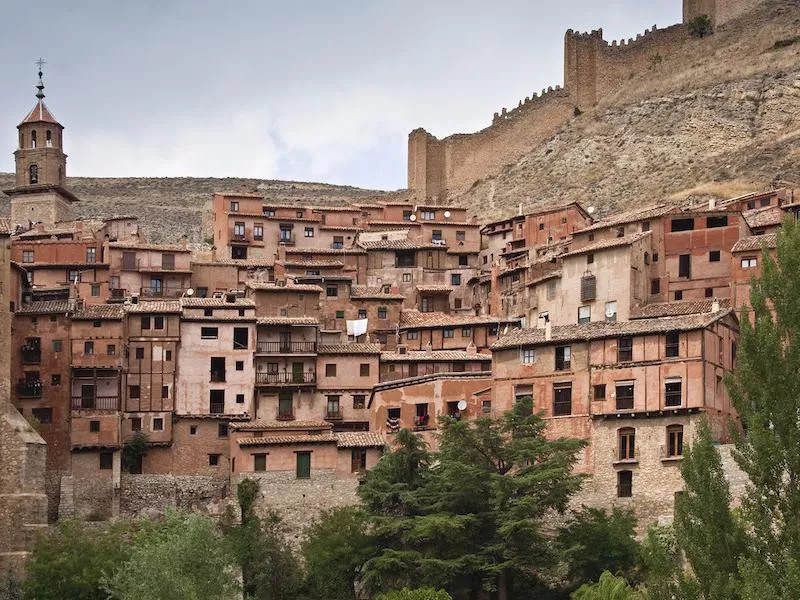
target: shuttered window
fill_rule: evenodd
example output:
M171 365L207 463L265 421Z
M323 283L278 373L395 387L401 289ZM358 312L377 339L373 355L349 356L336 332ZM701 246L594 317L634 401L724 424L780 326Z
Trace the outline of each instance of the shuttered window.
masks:
M596 297L596 277L593 275L588 275L581 278L581 301L585 301L594 300Z

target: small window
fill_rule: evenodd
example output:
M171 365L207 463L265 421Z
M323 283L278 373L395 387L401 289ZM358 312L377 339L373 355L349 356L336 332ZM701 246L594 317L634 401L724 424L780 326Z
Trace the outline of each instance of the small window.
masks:
M38 408L32 408L32 415L36 420L40 424L44 425L52 423L52 408L46 407L42 407Z
M667 427L667 440L666 457L675 457L682 456L683 444L683 425L671 425Z
M139 399L140 397L140 386L138 385L130 385L129 388L129 398L132 399Z
M417 340L419 336L419 332L417 331L407 331L406 334L406 339L409 340Z
M459 255L458 260L459 267L460 266L468 266L468 256L466 255Z
M56 352L61 352L63 347L63 343L60 339L58 340L53 340L52 343L52 351L58 353Z
M617 322L617 301L610 301L605 303L605 322Z
M90 248L86 248L86 263L95 263L96 261L96 257L97 249L94 247L88 247Z
M52 374L51 377L51 385L56 386L60 385L61 383L61 375L59 374Z
M619 450L618 455L618 460L633 460L636 458L635 435L635 428L622 428L618 430L618 446Z
M353 402L353 409L364 409L366 405L366 396L363 394L355 394L352 396Z
M201 339L218 339L218 327L201 327Z
M660 279L652 279L651 282L651 295L656 295L660 294Z
M665 337L665 353L666 357L679 357L679 348L680 336L679 332L668 332Z
M212 317L213 315L213 308L204 308L204 317Z
M447 328L443 330L443 337L446 338L453 338L454 336L454 329L450 328Z
M167 399L165 398L169 398L169 386L167 385L162 385L161 388L161 397Z
M116 354L116 345L114 344L108 344L107 347L107 355L110 356L115 356Z
M520 361L524 364L534 364L536 360L536 354L534 349L530 348L522 349Z
M358 312L358 319L366 319L368 315L368 314L366 309L359 309Z
M386 319L388 314L387 307L383 306L377 308L377 318L380 319Z
M89 423L89 431L95 433L100 432L100 421L98 420L90 420Z
M229 429L228 423L219 423L218 426L218 437L220 438L224 438L228 437Z
M621 498L628 498L632 497L632 471L628 470L622 470L617 472L617 496Z
M472 335L472 329L470 328L462 328L461 335L463 337L471 337Z
M713 250L709 252L709 262L720 262L721 256L721 254L719 250Z
M163 330L164 328L164 317L162 316L155 316L154 319L154 329L159 330Z
M741 259L741 268L753 268L757 267L757 257L746 257Z
M297 210L296 213L296 218L304 218L304 211L302 210Z
M236 350L248 349L249 345L249 332L248 328L244 327L235 327L233 331L233 349Z
M707 217L706 224L707 228L713 228L726 227L728 224L728 215L723 215L721 216L711 216Z
M370 374L370 364L368 363L361 363L360 366L360 376L363 377L368 377Z
M142 347L138 347L136 348L135 349L135 358L138 359L144 359L144 348Z
M461 274L455 273L451 275L451 285L456 286L462 285L461 284Z
M540 222L538 225L538 229L539 231L543 231L545 226L543 222Z
M644 232L650 231L651 227L650 222L648 221L643 221L641 225L641 231Z
M679 290L678 290L674 292L674 300L677 301L681 301L683 298L683 291Z
M311 474L311 452L305 451L296 453L296 475L298 479L309 479Z
M34 257L34 251L26 250L22 252L22 262L25 263L31 263L35 262Z
M571 367L571 346L561 346L555 348L555 370L569 370Z
M90 293L92 297L99 297L100 295L101 288L100 284L91 284L90 289Z
M326 377L336 377L337 375L337 365L334 363L327 363L325 366L325 371Z
M594 262L594 254L592 253L588 253L586 259L587 265L589 264L593 264Z
M259 453L257 454L253 454L254 464L254 471L258 472L262 472L266 471L266 461L267 455L264 453Z
M402 220L408 221L411 220L412 212L413 211L407 210L403 210L402 216Z
M94 353L94 342L90 341L86 341L85 343L84 341L84 354L87 355L93 355Z
M335 314L337 319L341 319L345 317L345 312L342 310L337 310Z
M440 241L443 239L442 236L442 231L440 230L433 230L432 233L432 240L435 241Z
M704 296L707 298L709 298L713 297L713 288L705 288L704 292Z
M685 278L691 278L691 255L687 254L679 255L679 271L678 276Z
M644 252L643 259L645 265L650 265L650 255L648 252Z
M244 369L244 361L235 361L235 370L238 371L243 371Z
M197 433L197 425L190 425L189 431L190 435L196 435Z
M166 350L165 353L165 361L169 362L172 361L172 350Z
M591 319L591 306L581 306L578 310L578 323L581 324L589 323Z
M342 236L333 236L333 239L332 248L337 249L342 249L344 246L344 237Z
M338 286L333 285L335 286L327 286L326 291L326 296L329 297L337 297L338 295Z
M208 454L208 462L209 466L218 466L220 457L222 455L218 454Z
M412 281L412 274L410 273L403 273L402 276L402 281L407 283Z
M489 400L483 400L481 403L481 409L482 413L486 414L491 412L491 401Z
M690 231L694 229L694 219L690 218L684 218L682 219L673 219L671 222L671 231L673 232Z
M238 404L243 404L245 401L245 395L242 393L236 394L235 401Z
M313 227L305 227L304 230L304 237L309 238L313 238L314 236L314 231Z
M457 230L455 235L457 241L464 241L465 239L465 231L459 231Z
M239 202L237 201L232 201L234 200L230 201L230 211L233 212L238 212L239 210Z
M615 388L616 400L616 410L633 410L634 406L634 381L625 381L623 382L616 382Z
M606 384L598 384L593 386L593 399L596 401L605 400L606 394Z
M659 260L659 254L657 253L653 253L652 260L653 263L657 263Z
M102 327L102 322L98 320L94 321L93 322L93 326L94 328L98 328Z
M109 470L113 468L113 452L99 452L99 466L100 470Z
M423 220L434 220L435 218L435 213L436 212L432 211L423 210L420 214L420 218Z
M558 384L554 384L553 389L554 398L553 403L553 416L564 416L572 414L571 407L571 394L572 388L571 383L560 383Z
M164 419L160 417L155 417L157 418L153 418L152 425L152 430L155 431L163 431L164 427Z
M682 382L679 380L675 381L667 381L665 384L665 406L670 407L679 407L682 403Z
M259 241L263 240L263 224L257 223L253 225L253 234L254 240L259 240Z
M632 352L633 348L633 340L631 336L627 336L619 338L618 343L618 362L629 362L633 360Z

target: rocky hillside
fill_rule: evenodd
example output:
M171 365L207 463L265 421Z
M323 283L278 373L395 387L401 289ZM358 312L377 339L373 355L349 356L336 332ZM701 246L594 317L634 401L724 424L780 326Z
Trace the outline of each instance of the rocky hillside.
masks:
M488 218L506 216L522 203L526 209L559 202L580 201L604 214L631 205L706 196L728 197L767 187L777 179L800 187L800 8L796 0L766 0L755 12L729 24L707 38L693 40L672 55L663 57L646 73L632 79L624 89L566 124L561 131L498 175L476 183L471 190L455 200Z
M317 183L231 178L68 178L67 186L82 200L74 205L77 216L132 214L139 217L145 234L150 241L177 241L183 233L188 233L191 242L201 243L210 233L211 194L215 191L243 191L260 193L268 200L281 204L340 205L349 201L363 201L382 196L385 192ZM14 174L0 174L0 190L14 187ZM8 199L0 192L0 217L9 211Z

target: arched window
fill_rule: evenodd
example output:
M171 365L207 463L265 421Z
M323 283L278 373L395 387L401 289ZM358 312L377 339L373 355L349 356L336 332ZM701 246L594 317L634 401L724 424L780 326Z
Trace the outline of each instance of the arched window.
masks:
M683 425L671 425L667 427L667 434L666 457L675 457L682 456L683 444Z
M50 130L46 130L46 147L52 147L52 135Z
M21 149L24 148L24 133L21 131L20 130L19 137L19 146Z
M31 132L31 148L34 149L37 147L37 137L36 132L35 130Z
M38 166L35 164L31 164L29 167L29 184L38 184Z
M617 497L624 498L632 497L632 471L628 470L622 470L617 472Z
M635 429L627 427L618 429L618 460L633 460L636 458Z

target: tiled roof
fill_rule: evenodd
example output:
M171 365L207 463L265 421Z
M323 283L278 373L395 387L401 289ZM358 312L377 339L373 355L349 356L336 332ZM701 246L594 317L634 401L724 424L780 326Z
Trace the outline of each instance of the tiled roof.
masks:
M513 323L520 322L518 318L501 319L496 317L486 316L464 315L453 315L440 312L423 312L413 309L410 309L401 311L399 327L402 329L411 329L425 327L440 327L491 324Z
M73 234L79 233L73 227L49 227L51 228L46 228L42 231L35 229L30 230L20 234L18 237L23 238L44 237L48 237L56 235Z
M126 312L131 313L146 313L150 314L155 313L181 313L181 304L180 300L152 301L143 301L140 299L138 303L134 304L131 303L123 305Z
M714 301L712 298L707 300L693 301L684 301L657 303L650 304L639 307L631 308L630 319L654 318L705 313L711 312ZM721 309L725 309L730 307L730 299L719 299L718 301Z
M420 226L422 223L418 221L396 220L380 219L374 219L369 221L369 226L393 226L406 227Z
M741 213L750 228L756 228L780 225L786 214L781 207L775 206L751 210Z
M343 343L341 344L322 344L318 345L317 354L380 354L382 346L378 343Z
M236 441L239 446L257 446L274 445L320 443L334 443L338 440L332 432L323 432L315 434L289 433L283 435L270 435L262 437L243 438Z
M9 218L0 218L0 235L10 235L14 230L12 227L11 222Z
M210 298L184 297L179 300L184 308L238 308L255 307L254 301L249 298L236 297L234 302L229 302L224 298Z
M286 252L287 256L300 254L317 255L321 254L332 255L362 255L366 253L364 249L356 247L352 248L344 248L340 249L330 248L286 248Z
M754 251L759 250L763 247L771 248L775 248L777 244L777 233L770 233L762 235L745 237L740 239L732 248L732 252Z
M531 280L527 284L528 287L539 284L554 278L561 278L562 274L561 270L555 270L544 274Z
M560 255L565 258L598 251L618 247L630 245L638 241L651 235L650 231L645 232L640 232L621 237L597 241L593 243L567 253Z
M124 315L124 311L121 305L109 305L102 304L85 307L80 310L76 310L72 315L72 320L121 320Z
M130 242L109 242L109 248L149 251L154 251L186 253L192 252L188 249L180 245L136 243Z
M275 261L279 264L283 264L287 267L316 268L340 268L344 267L344 262L335 260L287 260L283 261Z
M425 362L448 361L482 361L491 360L491 355L465 351L461 350L439 350L428 352L423 350L421 351L408 351L404 354L397 352L381 352L381 362L416 362L420 361Z
M526 346L543 345L569 341L584 341L622 336L661 333L672 331L687 331L703 328L732 312L730 308L713 313L708 313L649 319L641 319L623 322L600 322L552 327L550 340L545 339L545 329L514 329L491 346L493 351Z
M319 286L311 284L295 284L288 281L287 280L286 285L278 285L274 282L247 282L246 286L251 289L260 291L271 292L305 292L322 293L323 289Z
M382 287L378 286L352 285L350 296L353 299L368 299L391 300L401 300L405 299L404 294L384 293Z
M15 314L35 314L58 313L65 313L69 311L71 303L69 300L48 300L46 301L39 301L23 304L16 309Z
M386 446L386 442L382 435L376 432L340 432L333 434L337 439L337 447L344 448L350 448L381 447Z
M359 241L358 245L363 248L369 250L408 250L431 249L438 248L445 249L445 245L438 245L431 243L405 239L387 240Z
M271 267L274 263L274 258L248 259L217 258L219 259L213 260L191 259L191 265L212 266L235 266L243 268L252 267Z
M430 293L450 293L454 290L453 286L448 285L426 284L416 285L417 292Z
M655 219L678 209L672 205L662 204L651 207L642 209L636 209L616 214L597 222L590 226L575 232L576 234L605 228L616 225L622 225L642 220Z
M263 420L256 420L232 425L230 428L241 431L264 431L272 429L291 430L310 430L314 429L325 430L331 429L331 425L329 422L320 420L295 420L285 421Z
M370 400L370 404L375 393L380 391L415 385L432 381L456 379L487 379L487 382L492 379L492 371L462 371L446 373L445 372L435 373L388 381L377 384L373 387L373 395Z
M518 215L485 224L485 228L494 225L496 226L506 222L523 219L526 217L534 217L555 212L564 211L574 207L585 216L589 216L589 214L579 202L573 202L557 206L546 207L529 212L522 215Z
M32 109L23 120L22 123L27 123L44 122L58 124L58 122L49 110L42 99L40 98Z
M312 317L261 317L257 319L257 325L305 325L312 326L319 325L319 319Z
M344 231L360 231L364 228L357 226L353 226L331 225L320 225L319 228L321 230Z

